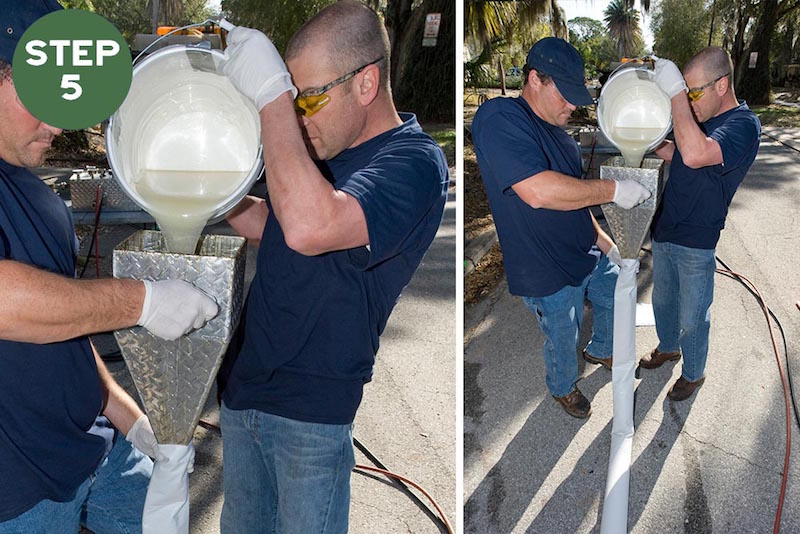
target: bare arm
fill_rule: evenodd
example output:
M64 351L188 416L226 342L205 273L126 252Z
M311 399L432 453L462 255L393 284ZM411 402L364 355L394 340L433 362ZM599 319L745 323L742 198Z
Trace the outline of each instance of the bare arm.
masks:
M143 413L136 402L114 379L109 372L92 343L92 349L95 359L101 383L103 398L103 413L119 431L127 435L130 429L136 421Z
M0 301L0 339L36 343L47 343L61 341L93 333L125 328L135 325L141 314L145 292L144 284L140 281L115 279L81 281L52 273L12 260L0 260L0 285L3 289L3 297Z
M590 211L590 215L597 235L596 244L601 251L608 256L609 251L612 249L615 244L609 235L602 229L592 213Z
M248 195L230 212L226 216L226 220L239 235L245 237L252 243L258 245L262 237L264 229L269 212L265 199L260 198Z
M521 199L533 208L544 208L562 211L567 211L610 202L614 197L616 184L609 180L582 180L553 171L547 170L532 176L513 185L512 189Z
M660 158L666 162L671 162L674 154L675 148L675 143L669 140L664 140L655 150L655 152L658 156Z
M263 107L260 113L267 181L271 204L289 247L304 255L315 255L334 250L341 250L366 245L369 241L365 215L357 200L344 192L338 191L323 177L310 157L303 141L290 93L286 91L276 99Z
M723 163L722 151L717 141L705 135L696 122L693 115L685 92L681 91L671 99L672 105L672 113L674 126L675 142L685 165L694 169Z

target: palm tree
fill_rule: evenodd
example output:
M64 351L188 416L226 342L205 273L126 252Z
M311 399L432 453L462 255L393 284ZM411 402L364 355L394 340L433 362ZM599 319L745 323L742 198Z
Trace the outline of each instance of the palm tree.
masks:
M480 47L482 51L479 56L481 63L492 62L492 43L511 42L517 37L531 35L537 23L545 20L549 22L551 34L557 37L568 39L568 32L564 13L557 0L529 0L509 1L469 0L466 5L465 20L465 37ZM505 83L502 62L497 62L502 92L505 94Z
M605 16L604 21L611 37L617 42L618 51L620 59L635 55L637 50L641 47L642 41L642 33L639 24L639 12L633 8L633 0L612 0L604 12ZM649 7L649 0L646 5Z

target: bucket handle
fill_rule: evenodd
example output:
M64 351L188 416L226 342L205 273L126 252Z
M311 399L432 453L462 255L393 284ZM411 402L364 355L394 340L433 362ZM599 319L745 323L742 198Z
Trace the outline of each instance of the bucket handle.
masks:
M151 43L140 52L132 62L132 66L135 66L138 60L152 47L163 39L175 33L180 31L197 27L202 27L208 24L215 24L228 31L235 27L235 26L223 18L219 17L220 18L211 18L199 23L195 23L176 28L173 30L161 36Z

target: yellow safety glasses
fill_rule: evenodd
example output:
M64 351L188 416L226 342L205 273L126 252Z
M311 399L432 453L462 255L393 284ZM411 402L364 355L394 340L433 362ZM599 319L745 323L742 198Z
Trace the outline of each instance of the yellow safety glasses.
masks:
M383 60L383 55L381 57L364 65L353 71L319 88L307 90L302 93L295 98L295 109L298 114L308 117L312 116L330 102L330 96L326 92L338 85L350 79L362 71L369 66L377 63Z
M700 99L704 94L704 89L710 87L718 81L725 77L730 75L730 72L729 72L706 84L698 88L690 89L687 95L690 101L694 102Z

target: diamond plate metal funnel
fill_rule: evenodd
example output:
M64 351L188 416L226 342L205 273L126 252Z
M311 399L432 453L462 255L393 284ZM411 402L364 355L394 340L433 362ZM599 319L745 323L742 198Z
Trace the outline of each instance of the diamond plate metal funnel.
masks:
M663 175L664 162L659 159L648 158L643 160L640 168L624 167L624 158L617 156L608 159L600 168L600 178L608 180L635 180L643 185L652 192L651 197L640 205L628 210L622 208L612 203L604 204L601 207L608 223L614 240L623 258L632 259L638 258L638 252L643 244L662 193L664 184Z
M161 232L141 230L123 241L113 252L113 273L115 278L131 278L153 281L171 279L185 280L215 298L221 312L202 328L173 341L159 339L140 326L116 331L115 336L158 440L161 444L189 444L229 342L237 325L242 310L246 251L244 238L233 236L205 235L197 255L168 253Z

